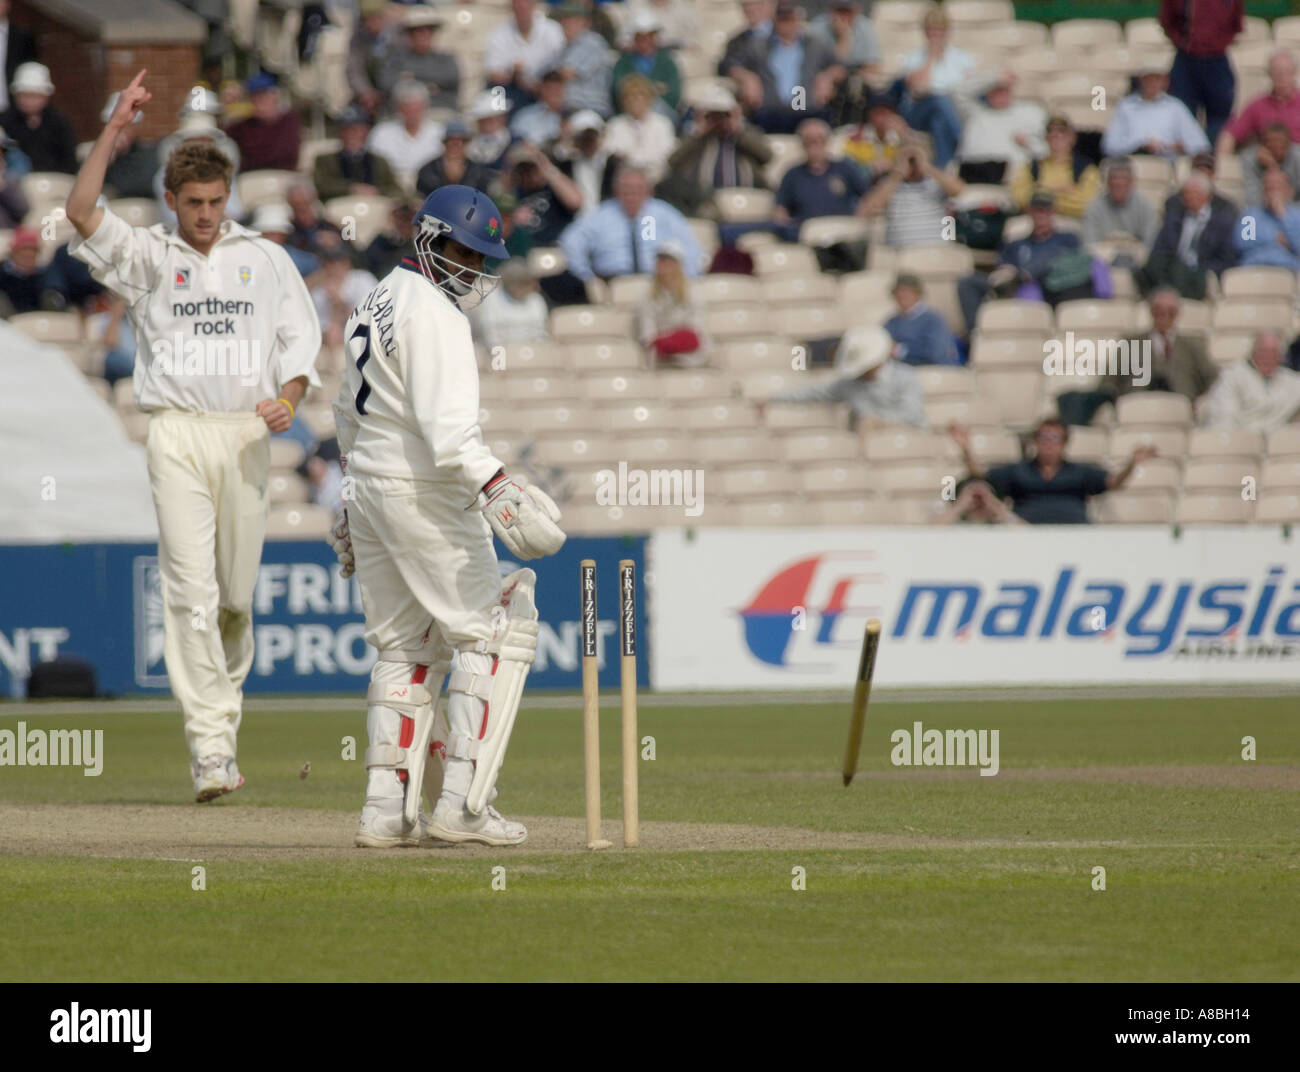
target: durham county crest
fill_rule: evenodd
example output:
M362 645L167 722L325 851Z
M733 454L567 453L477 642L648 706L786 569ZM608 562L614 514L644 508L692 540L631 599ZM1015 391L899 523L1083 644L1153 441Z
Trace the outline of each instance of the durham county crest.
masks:
M253 280L253 272L250 266L239 266L237 275L240 285L250 285Z

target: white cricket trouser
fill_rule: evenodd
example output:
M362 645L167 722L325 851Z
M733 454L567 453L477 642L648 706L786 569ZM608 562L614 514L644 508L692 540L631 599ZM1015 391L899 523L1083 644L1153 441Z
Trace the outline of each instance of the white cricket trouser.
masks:
M253 660L252 597L265 534L270 460L269 431L261 416L242 413L193 414L170 410L153 413L147 436L148 471L159 524L159 562L164 610L165 659L171 687L184 712L186 740L194 759L212 755L236 757L236 734L241 720L242 687Z
M380 654L372 671L371 682L424 682L436 697L456 651L465 670L490 674L493 657L470 650L480 641L491 641L494 631L493 611L501 599L501 577L488 523L477 508L466 509L464 489L449 485L355 474L354 496L347 509L355 567L366 619L366 638ZM452 733L477 737L483 706L481 699L451 692L446 712ZM371 745L399 744L397 713L372 707L367 721ZM474 767L471 761L448 759L442 792L464 799ZM377 770L369 773L367 797L400 797L402 788L394 772Z

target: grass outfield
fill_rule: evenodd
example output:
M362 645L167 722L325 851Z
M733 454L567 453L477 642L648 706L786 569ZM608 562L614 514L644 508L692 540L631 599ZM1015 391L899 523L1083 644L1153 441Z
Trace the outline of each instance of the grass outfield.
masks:
M872 703L859 777L847 791L837 773L848 719L845 704L659 706L643 697L640 725L658 754L641 765L641 849L583 852L580 706L524 711L501 779L501 809L530 823L530 842L516 849L459 848L375 852L350 848L365 777L360 763L339 757L345 735L366 746L360 713L249 710L240 737L245 789L211 806L192 805L179 715L134 712L128 700L104 705L104 714L21 715L28 728L104 728L104 774L90 779L76 769L0 767L0 887L6 894L1 980L1300 980L1299 726L1294 698ZM920 720L926 728L999 730L1001 773L891 766L889 732ZM605 833L618 844L618 701L606 701L603 725ZM1258 760L1243 762L1241 738L1257 739ZM206 891L191 890L192 867L206 869ZM0 708L0 729L14 729L21 718ZM1092 890L1096 866L1106 868L1106 891ZM806 889L791 888L802 867Z

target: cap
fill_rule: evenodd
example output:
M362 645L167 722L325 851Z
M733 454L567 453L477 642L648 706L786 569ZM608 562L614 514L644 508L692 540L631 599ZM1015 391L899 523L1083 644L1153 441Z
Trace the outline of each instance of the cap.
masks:
M344 127L370 124L370 119L366 112L360 107L354 105L345 108L338 118L338 127Z
M636 13L630 21L628 30L629 34L658 33L663 29L660 19L652 12L645 10L641 10Z
M1039 189L1034 192L1029 201L1028 207L1031 209L1055 209L1056 201L1054 194L1045 189Z
M1162 64L1149 60L1144 60L1136 65L1133 69L1132 73L1134 77L1140 78L1149 75L1163 75L1168 73L1169 69L1168 64Z
M31 92L47 95L53 94L55 88L52 82L48 68L43 64L32 61L21 64L16 68L10 88L12 93Z
M268 72L260 72L247 79L244 87L249 94L275 89L279 83L276 77Z
M409 6L402 19L403 28L407 30L423 27L441 27L444 23L444 18L436 12L426 6L417 4Z
M882 326L852 328L844 335L839 348L839 371L844 378L856 378L884 364L892 350L892 339Z
M443 137L444 141L450 138L463 138L468 139L471 135L468 127L461 119L452 119L446 124Z
M117 104L120 97L120 92L114 92L108 99L107 103L101 114L101 122L107 123L111 116ZM140 123L143 119L143 111L137 110L131 123Z
M19 227L14 230L10 248L15 249L27 247L39 248L41 241L38 231L28 227Z
M601 131L604 127L604 121L594 110L584 109L577 112L571 117L568 124L571 135L576 135L588 131Z
M254 213L252 221L252 229L259 232L277 234L289 234L294 230L289 209L286 205L278 202L270 202L259 206Z

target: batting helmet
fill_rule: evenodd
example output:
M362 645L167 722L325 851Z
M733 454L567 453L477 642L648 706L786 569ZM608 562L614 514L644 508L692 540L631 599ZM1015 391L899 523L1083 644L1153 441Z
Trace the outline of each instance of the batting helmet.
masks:
M436 190L427 197L415 217L416 232L436 229L439 234L445 234L453 240L492 259L503 260L510 256L502 239L502 215L492 200L485 193L465 185L447 185Z

